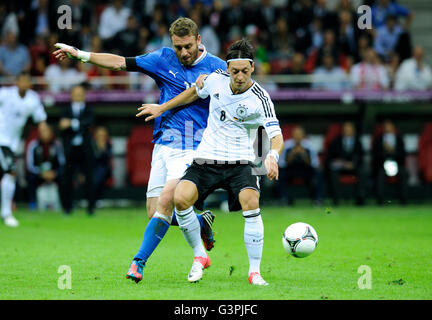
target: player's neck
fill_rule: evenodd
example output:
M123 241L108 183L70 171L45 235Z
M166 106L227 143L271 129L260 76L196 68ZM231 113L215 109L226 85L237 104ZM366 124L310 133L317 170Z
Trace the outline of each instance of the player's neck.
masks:
M21 98L24 98L26 94L27 90L18 90L18 92Z
M246 91L253 85L253 81L251 79L248 84L242 89L237 89L233 88L231 81L230 83L230 87L233 94L240 94Z

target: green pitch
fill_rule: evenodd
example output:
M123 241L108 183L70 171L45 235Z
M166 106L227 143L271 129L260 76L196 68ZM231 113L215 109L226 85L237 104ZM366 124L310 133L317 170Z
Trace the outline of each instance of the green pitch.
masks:
M240 213L223 213L218 211L214 226L217 242L210 254L212 264L198 284L187 283L187 275L192 262L192 253L177 227L171 228L144 270L144 280L138 284L124 278L130 263L140 244L147 220L145 211L139 208L98 210L96 217L87 217L83 211L78 211L71 217L63 217L60 213L48 212L31 212L21 209L15 213L21 224L19 228L13 230L0 224L0 299L285 299L432 299L432 206L410 206L403 208L392 205L387 207L364 207L314 208L307 206L288 208L267 207L262 209L265 232L264 252L261 268L262 276L271 284L267 287L251 287L247 280L248 264L246 252L243 242L243 219ZM314 226L320 236L317 250L309 257L302 259L290 257L283 251L281 240L282 231L290 224L299 221L307 222ZM70 268L71 289L61 289L68 285L65 279L66 272L58 267L64 265Z

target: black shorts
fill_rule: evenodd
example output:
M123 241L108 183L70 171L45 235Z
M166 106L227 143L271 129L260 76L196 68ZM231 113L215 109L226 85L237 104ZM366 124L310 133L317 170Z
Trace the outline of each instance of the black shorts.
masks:
M228 191L229 211L238 211L242 209L238 197L241 190L248 188L256 189L259 193L259 175L252 175L252 164L212 164L207 161L203 164L197 164L203 162L198 162L194 160L191 166L187 168L183 176L180 180L187 180L193 182L196 186L198 190L198 199L194 205L198 210L203 210L204 201L214 190L221 188Z
M14 154L10 148L5 146L0 146L0 176L1 176L6 173L14 173L16 168L15 163L15 158Z

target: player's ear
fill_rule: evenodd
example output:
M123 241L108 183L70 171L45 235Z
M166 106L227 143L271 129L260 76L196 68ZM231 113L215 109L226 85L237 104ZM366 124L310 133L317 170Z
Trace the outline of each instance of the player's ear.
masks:
M254 66L255 68L254 62L252 62L251 69L251 75L254 71L255 69Z
M201 43L201 37L199 33L197 36L197 45L199 46Z

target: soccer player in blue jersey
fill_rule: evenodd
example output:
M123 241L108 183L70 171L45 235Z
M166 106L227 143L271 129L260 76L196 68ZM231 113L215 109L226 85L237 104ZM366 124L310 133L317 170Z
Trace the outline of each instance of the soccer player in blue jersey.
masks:
M174 190L185 169L192 163L194 151L200 142L202 133L207 125L209 99L195 101L188 105L167 111L159 118L155 120L153 135L154 148L152 158L152 163L147 192L147 210L150 220L146 228L141 246L133 260L126 277L138 282L142 279L143 268L150 256L166 233L170 224L179 225L188 243L193 246L202 239L196 237L196 230L201 227L201 236L208 251L213 247L214 241L211 227L214 217L210 212L206 212L194 219L185 221L179 216L172 215ZM85 52L65 44L56 43L57 50L52 53L59 61L68 57L91 63L98 66L114 70L139 71L148 75L154 79L160 90L160 104L168 101L195 84L196 79L202 74L209 74L218 69L226 69L226 62L207 52L202 44L197 25L190 18L180 18L172 23L169 30L173 48L162 48L156 51L135 57L126 57L105 53L95 53Z

